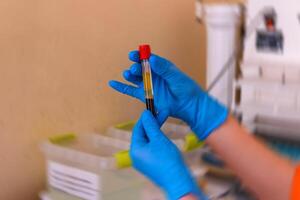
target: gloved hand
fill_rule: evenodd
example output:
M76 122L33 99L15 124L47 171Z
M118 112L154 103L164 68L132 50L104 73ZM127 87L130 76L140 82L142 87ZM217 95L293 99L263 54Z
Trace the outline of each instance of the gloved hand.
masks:
M155 107L158 112L164 112L173 117L178 118L186 122L197 135L200 140L204 140L211 132L222 124L226 120L228 113L227 109L210 96L198 86L198 84L182 72L171 62L161 57L152 54L149 60L152 70ZM139 99L144 102L145 101L144 96L142 76L142 68L140 62L138 51L133 51L129 53L129 59L135 62L129 69L124 71L123 75L126 80L136 85L136 87L116 81L110 81L110 86L120 92Z
M203 200L207 199L197 186L183 160L182 156L177 148L160 130L159 124L150 112L146 110L143 113L140 119L134 128L133 131L130 153L133 165L133 167L146 176L164 191L170 200L176 200L188 194L192 194L199 199Z

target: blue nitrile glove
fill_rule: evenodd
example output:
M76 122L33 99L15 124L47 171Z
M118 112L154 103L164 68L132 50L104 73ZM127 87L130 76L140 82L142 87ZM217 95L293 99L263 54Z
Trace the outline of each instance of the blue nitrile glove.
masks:
M165 111L170 116L181 119L187 123L202 141L209 136L211 132L222 124L226 120L228 113L227 109L206 93L197 83L182 72L171 62L159 56L152 54L149 60L153 74L153 83L155 107L158 112ZM110 86L120 92L139 99L144 102L144 95L141 66L139 62L139 55L138 51L133 51L129 53L129 59L135 62L129 69L124 71L123 75L126 80L136 85L136 87L116 81L110 81Z
M188 194L191 194L201 200L205 200L207 199L203 193L202 193L193 179L189 170L185 164L180 152L177 148L161 131L157 121L150 112L145 110L133 130L132 140L131 144L130 153L134 168L143 174L163 190L170 200L176 200Z

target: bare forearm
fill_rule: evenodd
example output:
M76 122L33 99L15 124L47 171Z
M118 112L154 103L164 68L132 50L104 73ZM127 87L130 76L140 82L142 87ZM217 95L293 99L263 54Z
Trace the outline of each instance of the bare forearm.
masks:
M210 136L207 140L208 143L217 154L225 161L229 168L231 168L246 186L251 190L261 199L268 199L277 200L289 199L289 196L292 178L294 173L294 168L291 163L275 154L256 139L237 123L237 121L230 116L227 121Z

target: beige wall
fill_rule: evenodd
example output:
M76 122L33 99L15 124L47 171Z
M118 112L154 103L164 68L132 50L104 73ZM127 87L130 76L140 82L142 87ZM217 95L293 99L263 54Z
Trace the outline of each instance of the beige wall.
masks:
M28 200L37 199L37 192L43 188L45 183L45 174L42 156L38 148L38 143L50 135L67 131L86 131L103 130L108 126L126 120L138 117L144 106L135 101L120 95L108 88L107 81L113 78L121 79L121 71L128 67L127 52L142 42L148 42L152 44L154 51L171 59L186 72L202 83L204 79L204 60L205 44L203 28L194 19L194 0L128 0L124 1L80 0L1 0L0 8L0 122L0 200Z

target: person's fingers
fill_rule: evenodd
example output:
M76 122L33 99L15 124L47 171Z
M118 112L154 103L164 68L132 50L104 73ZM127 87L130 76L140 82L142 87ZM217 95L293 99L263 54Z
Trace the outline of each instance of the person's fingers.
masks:
M142 123L147 136L150 141L156 139L161 136L163 135L161 131L160 130L159 124L150 111L146 110L145 110L142 115L141 120L142 118Z
M130 52L129 51L128 57L130 58L128 59L134 62L140 62L139 51L135 50Z
M134 75L138 76L142 76L142 67L140 63L135 63L133 64L132 64L130 68L130 72Z
M169 111L167 110L162 110L157 114L156 118L158 123L160 127L162 126L169 116Z
M165 80L170 84L171 84L177 81L178 80L179 81L182 75L182 73L179 69L175 67L173 63L172 63L168 60L164 58L154 54L151 54L149 60L151 67L152 71L159 76ZM129 59L134 62L138 63L140 65L139 51L135 50L136 51L131 51L129 54ZM137 65L132 68L137 69L139 68L136 68Z
M136 125L134 127L131 139L131 148L136 148L134 147L142 146L148 143L148 140L144 130L143 125L141 119L136 123Z
M139 85L142 81L142 77L140 76L136 76L132 74L129 70L125 70L123 73L123 75L124 79L136 85Z
M121 93L134 97L142 101L144 101L144 92L143 90L133 86L122 83L118 81L111 80L110 82L109 80L109 85L114 89Z

